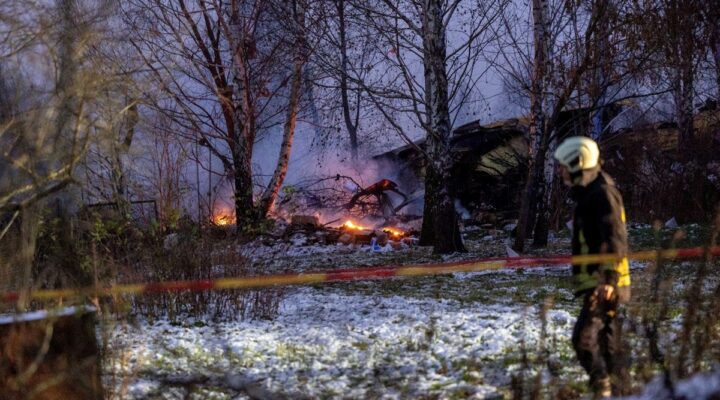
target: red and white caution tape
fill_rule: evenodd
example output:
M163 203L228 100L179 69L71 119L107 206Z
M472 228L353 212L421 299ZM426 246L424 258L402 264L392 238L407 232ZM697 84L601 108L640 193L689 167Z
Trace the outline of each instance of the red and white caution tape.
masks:
M91 287L76 289L49 289L33 290L26 294L27 299L44 300L89 296L105 297L119 295L134 295L167 292L220 290L225 289L254 289L270 287L364 280L376 280L397 277L409 277L468 272L477 272L504 269L522 269L536 267L563 266L570 264L585 264L614 262L621 258L616 255L593 255L567 256L523 257L490 258L449 263L407 265L335 270L304 273L220 278L211 280L173 281L114 285L107 287ZM627 255L630 260L645 261L659 259L678 259L697 258L705 255L720 256L720 246L637 252ZM21 293L17 292L0 293L0 302L14 302L20 298Z

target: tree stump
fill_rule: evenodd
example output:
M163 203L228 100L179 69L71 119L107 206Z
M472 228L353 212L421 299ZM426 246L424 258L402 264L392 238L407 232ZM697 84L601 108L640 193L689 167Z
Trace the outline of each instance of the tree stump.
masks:
M103 400L100 357L95 331L95 311L90 308L76 308L70 307L53 312L41 311L20 314L0 316L0 388L2 388L2 398L8 400L32 399L39 400L69 399L86 400Z

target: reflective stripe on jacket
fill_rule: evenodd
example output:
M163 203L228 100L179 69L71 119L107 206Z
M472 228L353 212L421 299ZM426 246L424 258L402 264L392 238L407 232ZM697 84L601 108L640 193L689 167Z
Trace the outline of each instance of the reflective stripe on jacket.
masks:
M577 203L574 215L572 249L574 255L601 254L612 254L623 255L627 254L627 234L624 208L621 196L610 177L600 170L584 171L588 176L588 185L573 187L571 195ZM601 264L575 264L572 269L575 288L575 293L579 295L603 283L615 285L618 289L630 286L629 264L627 258L623 258L616 262Z

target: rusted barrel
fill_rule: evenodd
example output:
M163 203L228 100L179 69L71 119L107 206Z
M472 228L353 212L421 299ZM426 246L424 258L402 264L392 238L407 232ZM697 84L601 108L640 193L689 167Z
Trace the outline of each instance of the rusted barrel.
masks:
M103 396L101 377L100 353L95 333L95 310L89 307L69 307L53 311L39 311L20 314L0 315L0 398L10 400L30 399L41 400L70 399L87 400L101 400Z

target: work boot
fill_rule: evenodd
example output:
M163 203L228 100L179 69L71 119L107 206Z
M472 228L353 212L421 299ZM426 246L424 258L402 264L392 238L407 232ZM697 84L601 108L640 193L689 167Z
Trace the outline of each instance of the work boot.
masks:
M610 377L605 377L607 378L599 379L592 384L593 394L593 400L610 398L612 395L612 387Z

